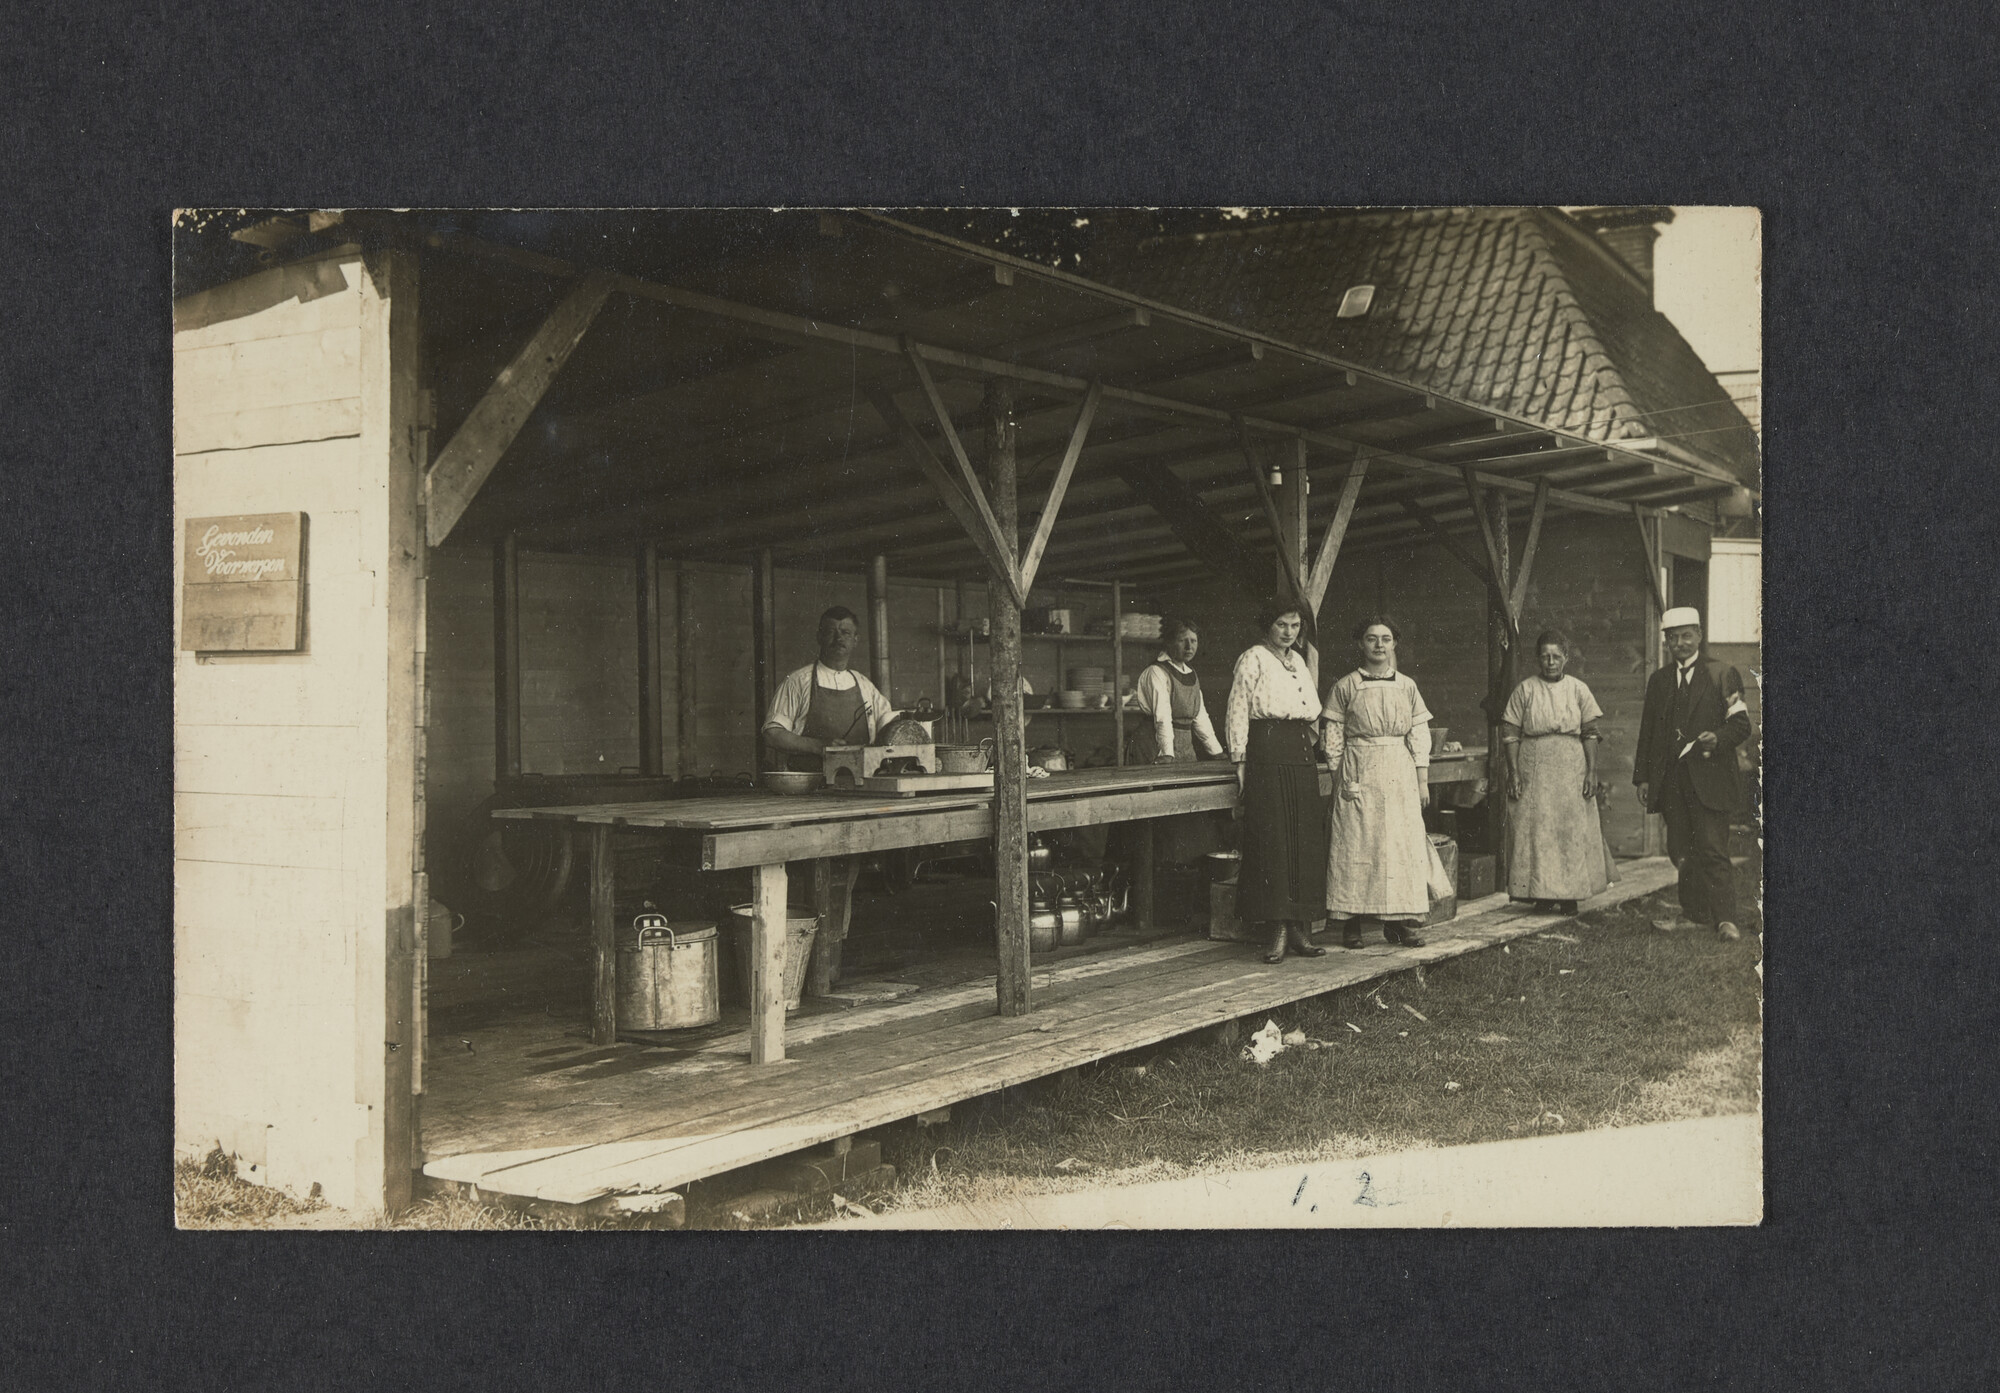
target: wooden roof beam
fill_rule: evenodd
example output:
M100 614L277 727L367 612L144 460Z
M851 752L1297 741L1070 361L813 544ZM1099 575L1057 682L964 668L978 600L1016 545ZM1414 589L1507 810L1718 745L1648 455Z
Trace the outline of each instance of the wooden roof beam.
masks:
M1150 326L1152 315L1144 308L1132 307L1036 333L1002 341L988 347L985 353L1014 361L1053 350L1113 336L1134 328Z
M617 290L733 320L750 332L806 333L853 349L902 356L906 339L746 305L621 274L613 278ZM1105 400L1134 410L1220 422L1240 417L1254 432L1294 437L1345 451L1370 444L1336 434L1340 421L1304 426L1161 397L1144 392L1106 386ZM981 354L919 343L907 345L929 364L1044 386L1080 398L1089 382L1077 377L993 359ZM550 274L574 274L571 264L553 257L452 234L445 242L470 252L541 269ZM1374 460L1406 471L1453 475L1455 467L1384 449ZM1552 500L1587 512L1621 512L1617 504L1581 495L1556 495ZM1493 475L1487 481L1491 486L1531 495L1534 484ZM1190 322L1228 335L1229 325L1208 326L1196 316L1180 315ZM1417 393L1429 409L1436 397ZM1105 289L1092 286L1093 294L1106 295Z

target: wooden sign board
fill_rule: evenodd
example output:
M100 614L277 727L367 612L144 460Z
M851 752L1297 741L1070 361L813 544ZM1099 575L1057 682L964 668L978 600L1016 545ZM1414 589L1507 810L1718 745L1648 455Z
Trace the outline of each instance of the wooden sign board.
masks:
M302 647L306 514L299 512L188 519L185 525L181 648L203 652L295 652Z

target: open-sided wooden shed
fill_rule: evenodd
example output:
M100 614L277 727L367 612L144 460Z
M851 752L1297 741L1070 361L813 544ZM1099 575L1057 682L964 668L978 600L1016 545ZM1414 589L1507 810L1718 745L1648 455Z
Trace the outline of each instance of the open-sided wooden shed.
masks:
M537 760L654 778L751 767L756 724L798 621L839 583L865 598L877 681L928 693L954 659L944 645L974 613L990 622L998 787L944 831L993 839L998 879L997 969L982 1001L952 1005L984 1038L956 1057L948 1096L924 1084L944 1069L926 1050L885 1063L885 1040L832 1039L824 1056L789 1067L774 972L789 850L716 825L691 837L714 865L755 866L760 935L746 1048L770 1096L632 1129L563 1114L512 1165L563 1173L531 1194L567 1200L634 1188L623 1165L657 1187L798 1146L1186 1028L1142 974L1095 1001L1091 1030L1023 1048L1016 1022L1046 1001L1087 999L1089 972L1037 986L1028 951L1026 849L1030 830L1228 803L1211 777L1198 797L1114 770L1070 801L1029 798L1018 676L1042 659L1024 651L1020 612L1055 584L1104 587L1119 614L1129 587L1193 611L1281 588L1321 612L1362 558L1424 550L1458 568L1486 692L1502 691L1550 538L1572 518L1616 528L1628 547L1588 563L1646 597L1629 638L1643 670L1666 584L1660 550L1696 523L1668 508L1740 493L1751 480L1651 438L1544 422L877 213L312 213L184 226L193 254L175 314L176 524L303 514L290 582L296 625L190 639L185 607L198 576L177 575L177 1134L187 1145L222 1145L262 1178L362 1208L400 1202L427 1156L418 1101L425 1087L421 933L431 896L425 834ZM612 811L589 837L600 1002L612 960ZM1334 983L1301 976L1237 981L1219 998L1240 1015ZM776 1097L803 1077L846 1092L807 1128ZM523 654L523 609L549 609L539 656ZM1222 945L1157 960L1209 972ZM283 593L223 596L262 615ZM718 1132L756 1132L756 1145L708 1146ZM607 1084L596 1107L642 1107Z

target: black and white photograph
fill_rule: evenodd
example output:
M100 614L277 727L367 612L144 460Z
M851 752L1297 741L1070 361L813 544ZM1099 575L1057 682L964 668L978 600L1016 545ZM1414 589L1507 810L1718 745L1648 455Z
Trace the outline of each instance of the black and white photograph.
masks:
M791 1230L1706 1227L1764 1222L1762 218L1743 205L181 209L172 215L173 1222L183 1229Z

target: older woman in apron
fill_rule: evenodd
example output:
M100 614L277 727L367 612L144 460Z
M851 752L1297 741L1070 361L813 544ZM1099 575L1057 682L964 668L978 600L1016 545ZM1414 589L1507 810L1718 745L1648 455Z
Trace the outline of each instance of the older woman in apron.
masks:
M1429 806L1430 714L1415 683L1395 669L1396 627L1384 617L1366 620L1353 631L1365 662L1333 685L1322 712L1326 753L1339 774L1329 837L1326 902L1329 917L1343 921L1343 946L1363 948L1362 925L1368 919L1381 919L1385 940L1407 946L1423 945L1416 928L1428 914L1432 892L1447 894L1442 867L1424 827L1422 808Z
M1220 758L1224 752L1205 707L1199 679L1191 665L1200 645L1196 626L1183 621L1170 625L1165 649L1139 675L1134 688L1134 704L1146 718L1138 722L1128 742L1128 764L1195 762L1199 753ZM1189 863L1221 846L1220 814L1198 813L1157 820L1153 825L1156 857L1170 864Z
M1578 902L1600 894L1617 878L1599 814L1596 755L1599 738L1595 723L1603 713L1587 684L1566 673L1568 640L1552 629L1537 638L1537 673L1513 691L1502 716L1502 747L1506 761L1507 792L1515 807L1508 834L1508 894L1513 898L1553 904L1560 912L1575 913Z

